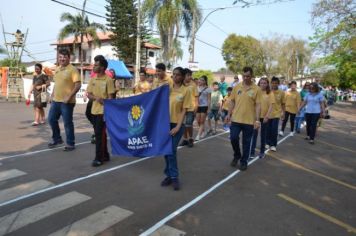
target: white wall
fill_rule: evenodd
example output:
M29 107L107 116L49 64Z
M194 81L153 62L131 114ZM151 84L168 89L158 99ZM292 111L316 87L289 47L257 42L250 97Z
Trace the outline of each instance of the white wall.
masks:
M102 55L107 59L119 59L115 56L114 55L115 53L113 49L113 45L112 47L109 42L103 42L100 48L96 47L94 49L90 50L89 51L91 52L87 53L87 56L91 56L91 63L94 63L94 57L98 55Z

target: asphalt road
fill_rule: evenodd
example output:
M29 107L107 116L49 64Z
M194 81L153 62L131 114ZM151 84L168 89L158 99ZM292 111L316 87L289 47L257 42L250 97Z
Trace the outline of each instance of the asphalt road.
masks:
M32 110L23 104L0 102L0 235L141 235L201 235L205 236L256 235L352 235L356 233L356 104L342 103L332 107L331 120L325 120L319 129L315 145L308 144L304 139L303 132L293 137L287 136L280 140L277 152L273 153L269 152L266 158L251 161L248 170L242 173L229 165L232 158L232 152L227 133L221 132L197 143L194 148L182 148L178 151L182 190L174 191L169 187L161 187L160 183L163 178L164 161L162 157L143 159L120 157L113 157L110 162L98 168L90 167L96 147L88 142L92 131L83 114L86 107L79 105L75 108L76 141L78 145L75 151L68 153L62 151L62 147L52 150L47 150L47 143L51 134L48 126L31 127L32 117Z

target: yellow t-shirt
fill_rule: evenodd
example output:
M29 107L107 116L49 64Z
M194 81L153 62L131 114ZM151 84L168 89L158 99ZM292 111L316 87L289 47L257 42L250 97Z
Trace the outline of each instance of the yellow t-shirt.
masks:
M280 118L282 114L282 104L284 104L284 102L285 92L281 90L272 90L275 99L275 103L272 110L270 117L271 119L276 118Z
M147 81L138 81L138 82L135 86L135 93L136 95L148 92L151 90L152 85Z
M56 71L54 76L54 80L55 84L53 94L54 92L53 100L56 102L63 102L64 98L70 95L70 94L74 88L76 82L80 82L80 75L78 71L73 65L70 64L64 67L59 67ZM75 96L73 96L69 102L70 103L75 103L76 101Z
M229 110L229 106L231 101L231 93L230 96L225 96L225 98L223 100L223 105L222 109L228 111Z
M88 85L87 90L88 93L92 93L94 96L99 97L105 99L109 98L109 94L114 94L115 92L115 88L113 79L112 79L106 75L99 77L95 77L90 80ZM91 111L92 114L95 115L103 114L104 112L104 106L96 101L94 99Z
M166 76L163 80L158 79L160 78L155 78L152 85L152 89L155 89L163 85L168 84L169 84L170 88L173 86L173 81L171 77L167 75Z
M188 85L186 85L187 89L191 90L190 91L191 99L191 105L189 109L186 111L193 112L195 109L196 104L197 106L196 102L196 98L200 95L199 94L197 86L193 80L192 79Z
M286 91L284 101L286 108L285 110L290 113L295 114L297 113L301 102L301 97L298 91Z
M266 91L260 91L262 92L261 101L261 111L260 118L264 118L267 114L269 109L269 107L272 103L273 108L272 106L272 110L275 105L275 99L274 95L272 91L268 94L267 95Z
M183 110L184 109L189 109L191 105L191 98L190 90L185 86L181 86L181 87L177 89L173 88L170 89L170 95L169 99L170 105L170 122L173 123L178 123L179 116Z
M232 114L231 121L233 122L251 125L253 125L257 119L256 118L255 105L261 103L261 90L257 85L253 84L247 89L245 89L242 82L234 87L231 95L231 99L235 104Z

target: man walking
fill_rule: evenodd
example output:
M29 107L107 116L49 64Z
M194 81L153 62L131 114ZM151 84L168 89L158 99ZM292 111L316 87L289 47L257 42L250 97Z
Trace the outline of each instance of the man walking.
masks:
M73 118L73 112L76 100L75 97L81 86L80 76L77 69L69 63L70 61L70 54L67 49L63 49L59 51L59 59L58 59L60 67L57 70L54 76L54 81L55 85L51 97L52 102L48 117L49 121L52 131L52 141L48 145L49 148L54 148L59 144L63 143L58 122L61 115L63 120L66 136L66 145L63 151L71 151L75 149L75 140Z
M247 169L247 164L250 153L251 153L252 139L254 129L258 129L261 125L259 120L261 109L260 105L261 101L261 91L259 87L252 82L253 72L252 67L245 67L243 70L243 82L234 87L231 96L230 107L226 121L231 122L230 133L230 138L234 153L234 157L231 163L231 166L236 167L239 160L240 160L240 170L243 171ZM241 156L239 141L239 135L242 130L242 141L243 151Z
M89 99L93 100L93 105L91 109L91 113L93 118L94 128L96 140L96 153L95 158L92 163L92 166L96 167L102 165L105 161L109 161L110 157L108 152L107 145L106 124L104 120L104 107L103 103L104 99L113 99L115 92L114 81L104 73L108 65L107 60L103 57L98 57L98 56L94 58L95 63L93 69L95 73L97 73L96 77L90 80L87 90Z

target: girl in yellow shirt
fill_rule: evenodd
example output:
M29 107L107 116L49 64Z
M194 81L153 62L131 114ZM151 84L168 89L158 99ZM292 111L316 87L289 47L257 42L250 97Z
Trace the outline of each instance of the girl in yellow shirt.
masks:
M267 78L261 78L258 83L258 85L260 88L262 92L261 101L261 112L260 114L261 130L260 134L261 138L261 144L259 158L263 158L265 155L265 147L267 135L268 122L271 116L271 113L275 104L275 98L273 93L270 88L269 82ZM255 150L257 141L258 131L260 129L255 129L254 131L250 157L253 158L255 157Z
M301 97L299 93L296 89L297 85L295 81L290 82L290 90L285 93L284 101L285 105L285 111L284 120L282 117L283 122L282 124L282 128L279 134L282 136L284 135L284 131L289 117L290 119L290 128L291 132L290 135L293 136L294 134L294 130L295 118L300 106L301 102Z
M180 189L180 184L178 179L177 152L177 148L180 140L184 132L183 120L185 116L186 112L191 106L192 99L190 94L190 90L182 84L185 77L185 71L182 67L178 67L173 70L173 84L170 88L170 95L169 99L170 105L170 134L172 137L172 143L173 155L165 155L166 166L164 171L166 178L161 182L161 186L167 186L172 185L174 190L176 191Z

